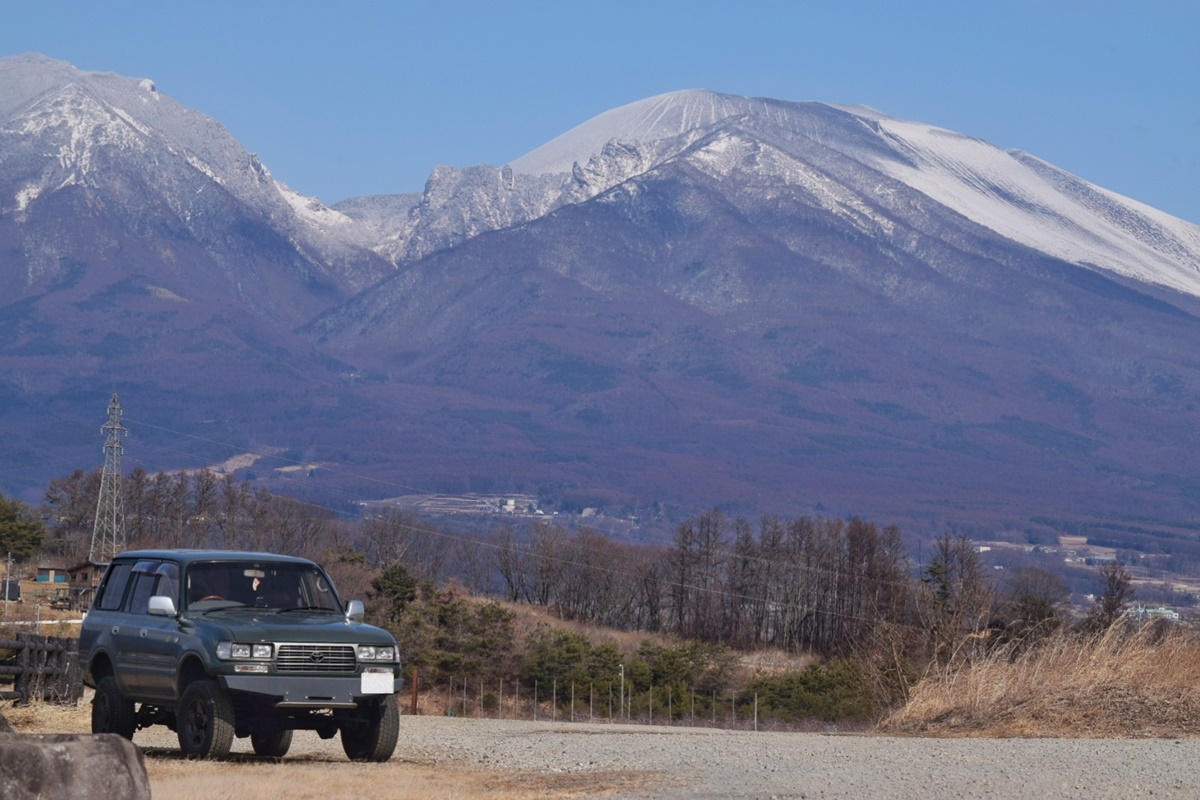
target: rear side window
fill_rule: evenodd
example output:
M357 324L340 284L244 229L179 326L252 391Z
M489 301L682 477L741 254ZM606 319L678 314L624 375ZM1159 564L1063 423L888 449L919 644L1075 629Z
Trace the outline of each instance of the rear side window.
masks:
M116 610L120 608L134 565L130 563L116 563L110 569L95 604L97 608L105 610Z

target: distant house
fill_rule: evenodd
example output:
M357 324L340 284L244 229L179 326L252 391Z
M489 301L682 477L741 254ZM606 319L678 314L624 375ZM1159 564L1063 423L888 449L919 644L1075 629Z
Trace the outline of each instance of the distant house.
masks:
M61 567L38 566L36 574L35 581L40 583L44 582L53 583L67 583L69 579L68 569Z
M72 602L75 607L84 610L89 609L91 601L108 565L107 562L97 562L89 560L67 569Z

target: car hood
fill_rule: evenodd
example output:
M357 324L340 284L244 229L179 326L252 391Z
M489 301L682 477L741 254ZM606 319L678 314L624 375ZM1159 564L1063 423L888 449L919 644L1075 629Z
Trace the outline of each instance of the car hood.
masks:
M392 635L380 628L360 622L351 622L339 613L304 611L283 612L261 609L242 609L213 610L204 614L189 616L185 623L194 627L199 634L206 638L247 642L268 642L394 644Z

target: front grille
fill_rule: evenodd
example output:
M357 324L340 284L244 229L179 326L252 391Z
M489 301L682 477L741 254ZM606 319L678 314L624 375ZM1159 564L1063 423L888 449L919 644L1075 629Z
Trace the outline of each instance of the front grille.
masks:
M355 650L353 645L326 644L279 644L275 663L277 671L293 673L332 672L354 672L356 668Z

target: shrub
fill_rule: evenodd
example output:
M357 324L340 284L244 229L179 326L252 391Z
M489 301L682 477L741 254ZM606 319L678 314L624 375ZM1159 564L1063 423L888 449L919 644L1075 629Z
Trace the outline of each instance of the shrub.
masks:
M750 682L741 694L740 705L752 702L751 697L757 694L760 716L771 717L787 722L816 719L825 721L860 720L870 717L874 711L869 691L861 671L855 663L847 660L834 660L826 664L812 663L797 672L758 678Z
M452 675L469 675L484 678L501 678L511 674L514 646L514 614L494 601L473 602L455 590L435 590L431 584L420 583L412 599L405 604L389 628L396 637L407 666L416 666L433 682Z
M560 699L569 696L571 682L586 684L591 678L588 667L593 655L592 645L585 636L545 625L540 623L526 640L522 679L531 688L536 680L541 687L549 687L557 683Z

